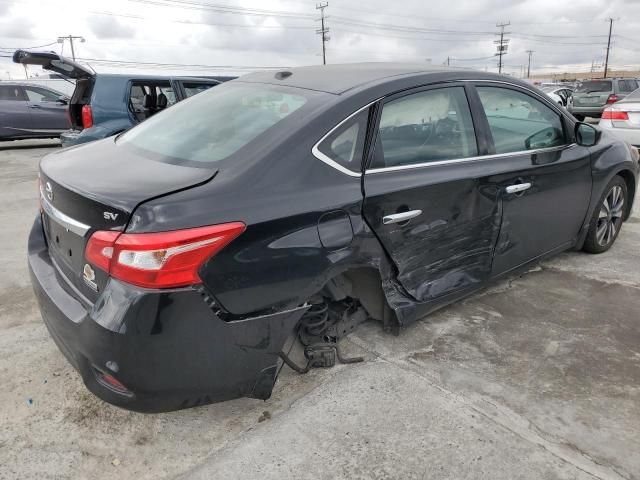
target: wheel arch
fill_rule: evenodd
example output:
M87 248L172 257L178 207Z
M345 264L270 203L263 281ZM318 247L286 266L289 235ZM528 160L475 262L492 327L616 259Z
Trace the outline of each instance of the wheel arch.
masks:
M624 168L615 173L616 175L622 177L627 187L628 197L628 201L625 210L625 215L623 219L624 221L628 220L631 213L634 201L637 188L636 177L633 172L629 169Z

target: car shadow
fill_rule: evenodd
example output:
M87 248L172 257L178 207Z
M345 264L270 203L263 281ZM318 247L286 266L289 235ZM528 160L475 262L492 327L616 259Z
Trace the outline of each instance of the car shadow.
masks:
M6 141L0 142L0 151L7 150L27 149L60 147L61 145L59 139L30 139L26 140L20 140Z

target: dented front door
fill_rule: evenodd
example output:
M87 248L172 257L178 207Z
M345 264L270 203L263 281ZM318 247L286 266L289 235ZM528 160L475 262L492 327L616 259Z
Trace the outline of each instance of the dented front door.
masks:
M500 159L481 157L486 152L480 136L476 141L475 129L464 86L452 84L446 86L425 88L394 96L384 102L375 128L373 153L363 181L365 197L363 214L397 268L397 278L406 291L417 300L423 302L477 286L491 275L492 257L500 227L501 215L500 190L492 178L505 167Z

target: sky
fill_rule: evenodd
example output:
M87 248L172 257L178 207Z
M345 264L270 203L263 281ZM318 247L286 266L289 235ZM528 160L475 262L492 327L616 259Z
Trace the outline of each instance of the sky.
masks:
M88 63L98 72L134 71L191 74L238 74L261 68L279 68L322 63L322 41L316 31L320 26L317 2L310 0L92 0L0 0L0 78L21 78L43 72L39 67L30 67L27 72L9 58L14 48L31 48L71 55L69 42L57 43L57 37L65 35L83 36L85 42L73 42L79 62ZM393 61L442 65L448 61L451 66L497 71L496 41L499 22L511 22L505 29L509 42L508 53L504 58L504 72L519 76L525 71L529 56L526 50L532 50L532 73L558 73L590 70L593 62L601 69L605 59L610 17L614 19L610 64L613 68L640 69L640 0L449 0L443 3L424 0L328 0L325 25L329 30L326 46L327 63Z

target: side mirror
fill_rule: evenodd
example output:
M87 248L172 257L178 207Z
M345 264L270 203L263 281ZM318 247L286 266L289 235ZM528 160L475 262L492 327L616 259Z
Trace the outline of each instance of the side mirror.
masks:
M69 100L68 98L64 96L61 96L57 98L56 103L57 103L61 105L67 105Z
M589 147L596 145L599 142L602 132L592 125L582 122L578 122L575 126L575 138L578 145Z

